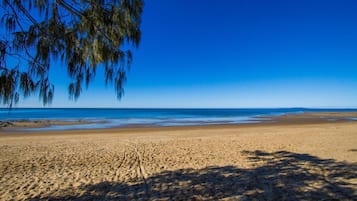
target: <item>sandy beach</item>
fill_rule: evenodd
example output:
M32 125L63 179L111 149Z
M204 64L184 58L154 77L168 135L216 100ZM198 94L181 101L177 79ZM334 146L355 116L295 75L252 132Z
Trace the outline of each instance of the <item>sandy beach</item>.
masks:
M244 125L227 125L187 127L102 129L81 131L56 131L25 133L17 132L0 132L0 200L334 200L356 200L357 194L357 121L338 120L341 114L326 114L335 120L320 118L322 114L302 114L278 117L275 123L268 123Z

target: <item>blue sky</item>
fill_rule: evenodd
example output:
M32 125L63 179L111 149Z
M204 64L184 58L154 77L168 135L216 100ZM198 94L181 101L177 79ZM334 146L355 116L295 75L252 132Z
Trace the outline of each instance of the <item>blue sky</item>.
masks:
M104 86L103 72L99 71L95 80L88 89L83 91L81 96L77 102L69 101L67 92L68 80L65 67L54 64L51 70L51 78L55 86L55 95L52 107L204 107L235 108L258 107L357 107L357 0L283 0L279 1L253 0L146 0L142 20L142 40L138 49L134 51L134 62L129 73L124 96L121 101L117 100L113 88ZM18 107L42 107L36 96L21 102Z

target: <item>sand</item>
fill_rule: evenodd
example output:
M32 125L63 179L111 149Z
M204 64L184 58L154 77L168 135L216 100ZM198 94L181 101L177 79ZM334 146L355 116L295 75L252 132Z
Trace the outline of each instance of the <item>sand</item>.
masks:
M0 133L0 200L255 200L357 200L357 122L341 121L334 122L317 120L318 115L313 118L302 114L300 120L292 121L290 116L277 123L266 124L193 127L118 129L105 129L85 131L56 131L36 133Z

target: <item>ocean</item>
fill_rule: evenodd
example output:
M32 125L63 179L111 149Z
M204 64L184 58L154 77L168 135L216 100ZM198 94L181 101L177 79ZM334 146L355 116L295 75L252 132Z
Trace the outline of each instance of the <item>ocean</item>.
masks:
M281 115L294 113L313 112L357 112L357 109L321 109L299 108L271 108L231 109L108 109L86 108L15 108L10 110L6 108L0 108L0 121L38 120L84 121L92 124L53 126L45 128L35 128L38 129L52 130L106 128L117 127L174 126L188 126L201 125L224 124L234 124L257 123L263 119L256 117Z

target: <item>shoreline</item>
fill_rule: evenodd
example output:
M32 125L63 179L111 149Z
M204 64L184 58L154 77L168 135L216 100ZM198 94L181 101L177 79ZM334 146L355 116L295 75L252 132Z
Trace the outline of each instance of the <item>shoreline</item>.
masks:
M80 125L84 125L98 123L100 122L96 122L81 119L73 120L75 119L69 120L49 119L41 119L31 120L21 119L19 120L0 120L0 131L3 130L11 131L11 130L15 131L21 129L30 129L41 128L45 128L53 126L61 126ZM103 121L102 121L101 122L105 122Z
M237 128L269 126L296 125L321 124L356 122L357 112L303 112L305 113L286 114L275 116L260 116L254 117L255 121L247 123L223 123L199 125L164 126L148 124L144 124L121 126L115 126L104 128L87 128L83 129L79 128L73 129L61 129L47 130L47 126L71 126L93 125L103 123L108 123L104 120L93 121L79 120L64 121L62 120L33 120L5 121L5 123L9 123L14 124L9 128L0 127L0 136L13 135L29 135L64 134L68 133L75 134L81 134L103 132L103 133L126 132L145 132L156 131L187 130L208 129ZM0 121L0 125L4 122Z

